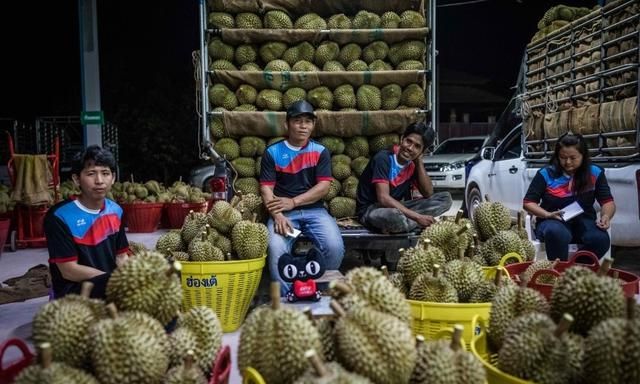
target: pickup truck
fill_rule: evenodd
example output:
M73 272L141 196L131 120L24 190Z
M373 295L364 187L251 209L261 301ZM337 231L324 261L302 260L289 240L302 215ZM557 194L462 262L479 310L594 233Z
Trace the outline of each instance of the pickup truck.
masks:
M617 206L617 211L611 226L612 244L616 246L640 246L640 117L638 113L638 81L640 6L639 0L619 0L610 2L603 7L528 45L520 71L516 94L500 118L492 135L481 151L481 158L470 171L465 189L465 202L471 216L485 194L493 201L501 201L509 208L514 218L522 206L523 197L538 169L548 163L558 136L568 131L581 134L590 141L591 161L603 167Z

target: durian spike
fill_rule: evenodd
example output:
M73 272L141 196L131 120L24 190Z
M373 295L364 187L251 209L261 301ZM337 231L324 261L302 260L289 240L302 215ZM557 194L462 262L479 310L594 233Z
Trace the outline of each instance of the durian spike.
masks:
M80 296L84 297L85 298L89 298L92 290L94 286L94 283L90 281L84 281L81 285L81 289Z
M485 194L484 196L485 202L491 202L491 201L488 194Z
M464 328L463 326L459 324L455 324L453 328L453 332L451 342L451 349L455 351L459 350L462 346L462 335Z
M38 355L40 364L43 369L47 369L51 366L53 358L52 355L52 350L50 342L45 342L38 345Z
M606 276L611 267L613 260L610 258L605 258L597 272L598 277L599 276Z
M277 282L271 282L270 287L271 306L273 310L278 310L280 307L280 284Z
M346 313L344 309L339 303L339 302L335 300L331 300L330 305L334 313L340 317L342 317L346 315Z
M106 305L106 308L110 317L113 319L117 318L118 314L118 310L115 304L114 303L110 303Z
M567 313L565 313L560 320L554 331L554 336L559 337L563 335L570 327L574 320L573 316Z
M471 227L469 223L467 223L459 229L456 234L458 236L459 236L468 231Z
M318 377L323 378L327 378L331 376L330 371L326 367L314 349L310 349L305 352L305 357L310 363L314 369Z
M387 279L388 277L389 279L389 274L390 276L388 269L386 265L384 265L380 267L380 269Z
M433 267L432 274L435 279L438 275L441 267L439 264L433 264Z
M176 275L181 271L182 267L181 263L178 261L173 261L165 273L166 276L169 277L174 274L176 274Z
M431 244L431 240L427 238L422 241L422 247L425 251L429 250L429 248Z
M416 335L416 347L418 347L423 344L424 344L425 340L424 336L419 334L420 335Z
M456 225L457 223L458 225L463 215L463 210L458 210L456 214L455 221Z
M343 282L335 280L334 280L329 283L329 289L330 287L333 292L336 292L342 295L351 293L354 290L349 285Z
M192 349L188 350L185 357L184 358L184 370L187 371L191 370L193 367L194 362L195 358L195 353Z
M627 305L627 320L631 320L635 319L636 315L636 308L637 302L635 298L636 297L627 297L626 301Z

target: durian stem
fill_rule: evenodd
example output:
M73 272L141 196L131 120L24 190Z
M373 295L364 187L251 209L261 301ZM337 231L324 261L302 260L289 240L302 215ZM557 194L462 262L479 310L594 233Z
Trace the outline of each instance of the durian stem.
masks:
M458 236L462 235L464 233L470 229L470 225L471 224L467 223L459 229L456 234Z
M458 224L459 224L460 221L463 215L463 211L462 210L458 210L455 218L455 223Z
M459 350L461 346L462 335L464 328L461 324L455 324L453 328L453 333L451 343L451 349L455 351Z
M560 320L555 330L554 331L554 336L559 337L566 332L567 332L574 320L573 316L567 313L565 313Z
M491 202L491 201L488 194L486 194L485 193L484 198L486 202Z
M176 275L181 271L182 267L181 263L178 261L173 261L165 273L166 276L169 277L175 273Z
M620 279L619 278L619 271L613 271L612 275L612 279L613 278L616 280Z
M464 259L465 255L465 249L461 248L459 248L458 251L458 257L460 260Z
M227 261L232 259L232 256L230 252L227 252L226 255L225 260L227 260Z
M480 246L480 242L479 237L478 235L474 233L472 237L473 237L473 242L476 248L478 248Z
M134 175L135 174L131 173L130 176L131 183L132 183L136 182L134 180Z
M332 376L331 374L323 363L320 358L317 354L315 350L311 349L305 352L305 356L315 370L317 376L323 378Z
M118 311L116 306L114 303L110 303L106 305L106 308L110 317L113 319L117 318L118 314Z
M92 290L94 286L94 283L90 281L84 281L81 286L81 290L80 295L85 298L89 298Z
M335 300L331 300L330 305L330 306L335 314L336 314L340 317L342 317L346 315L346 313L344 309L339 303L339 302Z
M256 223L258 214L255 211L252 215L251 223L252 221L252 223Z
M207 241L207 232L205 231L204 230L201 234L201 241L203 241L203 242Z
M389 273L388 269L386 265L382 265L380 269L387 279L388 277L389 279Z
M53 358L52 355L52 351L51 344L48 342L43 342L45 343L41 343L38 347L39 351L39 362L41 366L43 369L47 369L51 366Z
M432 273L434 278L436 278L438 276L441 266L438 264L433 264L433 269Z
M611 267L613 261L611 258L607 258L603 260L603 262L597 272L598 276L606 276Z
M419 334L420 335L416 335L416 347L418 347L423 344L424 344L425 340L424 336Z
M195 354L193 350L188 350L186 355L184 358L184 370L189 372L192 368L194 363L195 358Z
M522 230L523 227L522 222L523 218L523 214L522 211L519 211L517 214L517 228L518 230Z
M427 238L422 241L422 246L425 251L428 251L431 244L431 240Z
M278 310L280 307L280 284L277 282L271 282L270 286L270 290L271 304L273 310Z
M633 297L628 297L627 300L627 319L629 320L633 320L636 316L636 305L637 303L635 298Z
M495 286L500 287L501 285L502 274L503 272L502 267L498 267L496 270L496 274L494 278L494 282Z
M475 256L475 252L476 248L474 244L471 244L468 249L468 256L471 260Z

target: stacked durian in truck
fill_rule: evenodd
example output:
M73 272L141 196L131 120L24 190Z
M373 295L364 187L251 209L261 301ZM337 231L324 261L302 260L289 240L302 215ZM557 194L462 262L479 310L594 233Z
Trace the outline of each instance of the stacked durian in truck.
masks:
M431 38L432 4L411 0L394 0L386 1L362 0L354 1L324 0L309 2L297 0L282 2L277 0L232 2L217 0L209 3L202 15L206 28L202 30L200 64L197 72L200 79L201 114L204 144L210 143L214 151L230 163L234 171L229 179L236 192L259 194L259 175L261 156L266 146L286 136L285 109L294 102L303 99L314 105L318 117L313 139L319 141L331 152L333 175L331 190L325 201L328 211L337 218L355 216L355 194L359 176L373 154L382 148L399 143L399 134L411 123L435 117L431 112L434 92L431 83L434 47Z

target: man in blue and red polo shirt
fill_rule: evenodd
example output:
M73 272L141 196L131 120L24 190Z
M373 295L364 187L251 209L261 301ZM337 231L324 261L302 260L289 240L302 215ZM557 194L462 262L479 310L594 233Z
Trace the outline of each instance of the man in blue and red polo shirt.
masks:
M123 210L118 204L106 197L115 180L115 159L109 151L96 146L90 146L75 158L72 167L72 179L81 191L79 195L61 202L50 208L44 220L44 228L49 254L49 263L55 297L59 298L70 293L79 293L82 281L91 281L94 285L91 297L104 298L106 283L112 271L127 260L129 249L122 220Z
M272 281L279 281L281 288L281 294L285 295L289 290L289 284L284 281L278 269L278 260L282 255L290 253L295 238L288 235L295 228L311 239L327 270L339 269L344 253L344 247L340 231L334 218L328 213L323 204L323 198L328 192L332 178L330 152L323 146L310 138L316 124L316 116L312 105L303 100L294 103L288 108L286 116L287 138L267 147L261 161L261 171L260 176L261 194L270 215L267 225L269 232L269 243L268 247L269 267Z
M357 192L357 208L356 212L360 222L368 228L384 233L402 233L414 231L415 229L427 227L434 222L434 216L439 216L445 212L451 207L452 199L449 192L440 192L434 193L432 183L424 168L422 161L423 151L433 143L434 137L434 131L423 123L413 123L406 128L399 145L379 151L370 161L360 177ZM411 186L416 186L424 198L418 199L411 199Z

